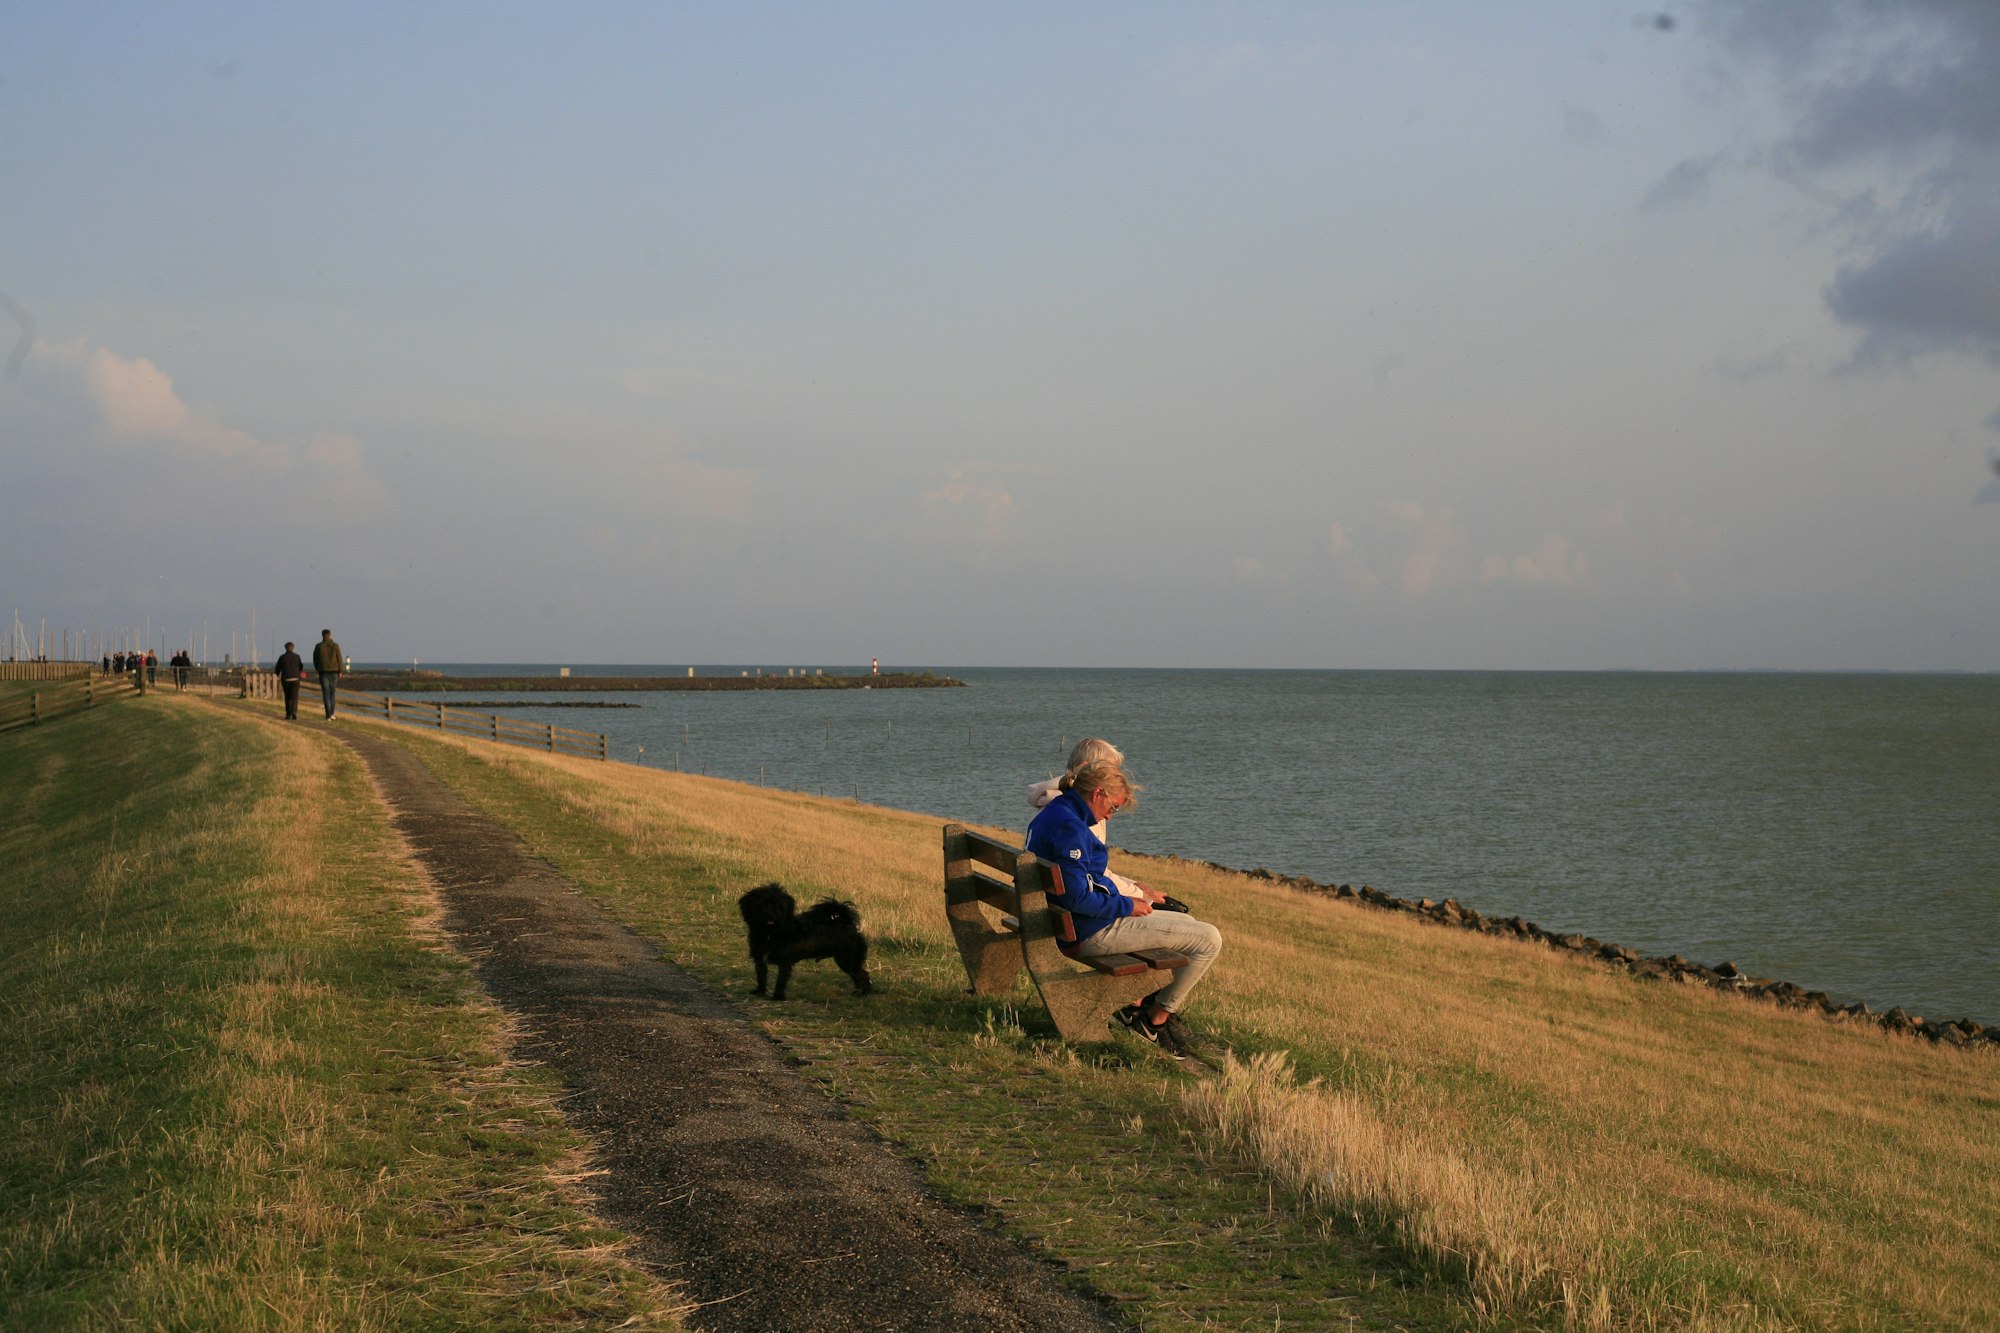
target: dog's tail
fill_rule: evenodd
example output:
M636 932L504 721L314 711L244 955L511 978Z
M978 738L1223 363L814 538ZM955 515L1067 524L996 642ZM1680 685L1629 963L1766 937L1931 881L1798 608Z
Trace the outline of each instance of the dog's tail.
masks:
M860 923L859 912L851 902L828 898L821 901L800 914L801 920L823 926L858 930Z

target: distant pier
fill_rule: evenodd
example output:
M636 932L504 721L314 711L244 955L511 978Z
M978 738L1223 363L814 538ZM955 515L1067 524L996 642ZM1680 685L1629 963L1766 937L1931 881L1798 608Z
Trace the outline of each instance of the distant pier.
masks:
M619 676L597 675L498 675L452 676L420 669L388 672L345 672L341 677L342 688L381 693L430 692L609 692L945 688L962 687L964 682L930 673L866 673L853 675Z

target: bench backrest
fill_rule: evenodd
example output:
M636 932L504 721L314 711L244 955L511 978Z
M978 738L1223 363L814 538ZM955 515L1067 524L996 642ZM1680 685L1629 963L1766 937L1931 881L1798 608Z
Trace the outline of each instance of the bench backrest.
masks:
M1019 930L1023 914L1016 886L1017 867L1024 851L955 823L944 827L943 845L946 912L974 994L994 994L1008 990L1024 964Z

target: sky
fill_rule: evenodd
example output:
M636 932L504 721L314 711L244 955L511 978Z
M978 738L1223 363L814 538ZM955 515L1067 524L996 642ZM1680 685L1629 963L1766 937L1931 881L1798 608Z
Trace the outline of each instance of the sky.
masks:
M2000 670L2000 7L1987 0L1708 0L1654 10L1596 0L1365 4L334 4L23 5L0 20L0 594L31 635L150 632L220 659L232 634L313 642L325 626L361 661L1403 668Z

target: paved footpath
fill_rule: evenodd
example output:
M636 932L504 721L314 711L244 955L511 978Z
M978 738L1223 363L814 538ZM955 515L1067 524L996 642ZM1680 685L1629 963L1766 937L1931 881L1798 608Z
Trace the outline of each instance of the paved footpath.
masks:
M553 1067L570 1087L565 1111L598 1145L600 1213L639 1238L638 1256L703 1304L686 1321L702 1330L1100 1330L1119 1326L1097 1305L1063 1286L1050 1268L928 1191L910 1166L786 1065L779 1050L722 997L659 956L656 948L609 919L499 822L472 809L402 747L358 729L339 729L338 738L360 754L389 800L396 823L442 891L450 932L488 993L522 1023L517 1055Z

